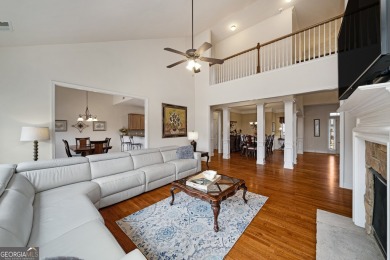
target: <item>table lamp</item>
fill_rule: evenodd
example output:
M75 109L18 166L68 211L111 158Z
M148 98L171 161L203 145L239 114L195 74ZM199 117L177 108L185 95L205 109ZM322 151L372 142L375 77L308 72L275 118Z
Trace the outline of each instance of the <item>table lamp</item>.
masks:
M192 147L193 145L194 151L195 152L196 150L196 144L197 146L196 140L198 140L198 132L188 132L188 140L192 140L191 143Z
M33 150L34 148L33 156L33 160L36 161L38 160L38 141L46 140L50 140L49 129L48 127L22 127L21 136L20 141L33 141Z

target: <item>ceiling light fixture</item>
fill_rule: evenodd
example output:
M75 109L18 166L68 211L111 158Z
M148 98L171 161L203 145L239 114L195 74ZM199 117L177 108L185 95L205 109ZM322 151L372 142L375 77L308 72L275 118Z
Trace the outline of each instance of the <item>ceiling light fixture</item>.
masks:
M88 91L86 91L86 109L84 114L80 114L77 120L78 122L83 121L85 120L89 122L94 121L98 121L97 116L92 116L92 115L89 110L88 105Z
M234 24L230 26L230 30L233 31L235 31L237 28L238 27Z
M188 62L187 66L185 67L189 70L192 71L196 72L194 73L200 72L201 65L194 59L190 59Z
M288 3L289 3L293 0L284 0Z
M202 61L210 63L211 65L216 64L223 64L224 60L206 57L201 56L203 53L212 47L211 43L205 42L197 49L194 49L194 11L193 0L191 2L192 35L191 48L192 49L188 49L185 53L171 48L164 48L164 50L178 54L183 56L187 59L184 59L167 66L167 68L171 68L187 61L188 61L186 68L196 73L200 73L200 68L201 66L198 61Z

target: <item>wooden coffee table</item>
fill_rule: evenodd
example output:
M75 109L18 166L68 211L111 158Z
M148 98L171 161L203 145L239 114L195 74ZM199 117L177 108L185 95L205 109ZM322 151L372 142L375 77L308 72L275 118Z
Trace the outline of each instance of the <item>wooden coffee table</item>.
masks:
M221 174L221 179L215 184L211 187L212 189L208 192L196 189L192 187L186 185L186 180L193 176L193 175L174 181L170 190L172 197L172 199L169 205L173 205L174 201L174 190L178 189L193 197L198 198L205 201L210 203L214 214L214 228L215 232L219 231L218 221L218 217L220 209L220 203L225 200L229 197L233 196L239 189L243 189L243 199L246 204L247 200L245 197L247 190L244 180L231 177Z

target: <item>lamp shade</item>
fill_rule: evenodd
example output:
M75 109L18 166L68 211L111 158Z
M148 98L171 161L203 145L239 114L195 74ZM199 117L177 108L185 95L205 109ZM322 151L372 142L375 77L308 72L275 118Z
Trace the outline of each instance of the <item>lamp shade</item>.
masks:
M188 140L197 140L198 138L198 132L188 132L187 137L188 135Z
M46 140L50 139L49 130L49 128L47 127L22 127L20 141L33 141L38 140L36 141Z

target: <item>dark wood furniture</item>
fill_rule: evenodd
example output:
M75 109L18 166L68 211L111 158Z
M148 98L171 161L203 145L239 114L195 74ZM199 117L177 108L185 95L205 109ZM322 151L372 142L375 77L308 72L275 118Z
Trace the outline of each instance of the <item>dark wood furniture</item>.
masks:
M106 153L106 150L110 149L108 145L107 146L108 142L107 140L103 140L99 141L90 141L92 147L93 145L94 147L93 154L97 154Z
M98 147L96 151L95 152L96 144L96 142L105 142L105 140L103 141L91 141L91 143L94 142L95 144L87 145L89 146L71 145L69 146L70 150L74 151L77 154L81 154L81 156L86 156L92 154L103 153L105 149L110 150L108 149L112 149L112 146L106 146L103 144L101 150ZM97 145L100 146L100 144Z
M237 152L241 150L241 136L239 135L230 135L230 152Z
M220 209L220 203L225 200L229 197L233 196L239 189L243 189L243 198L246 204L247 200L245 197L247 190L244 180L231 177L225 175L221 175L221 179L213 185L212 190L207 192L196 189L192 187L186 185L186 180L194 175L190 175L190 176L174 181L171 185L170 191L172 196L172 199L169 205L173 205L174 201L174 190L176 189L180 190L184 192L190 196L195 197L210 203L213 211L214 217L214 231L217 232L219 231L218 221L218 217Z
M69 145L67 141L68 140L62 139L63 143L64 141L65 149L66 153L68 157L72 157L75 156L71 154ZM80 156L78 155L76 154L76 156Z
M209 158L209 153L204 151L195 151L201 153L201 157L207 157L207 159L206 164L208 170L209 168L209 164L208 166Z
M94 149L94 146L90 145L86 146L74 145L70 145L69 148L77 154L81 154L81 156L86 156L93 153Z
M75 138L76 142L76 145L81 146L89 146L90 144L90 137L87 137L83 138Z

